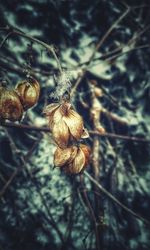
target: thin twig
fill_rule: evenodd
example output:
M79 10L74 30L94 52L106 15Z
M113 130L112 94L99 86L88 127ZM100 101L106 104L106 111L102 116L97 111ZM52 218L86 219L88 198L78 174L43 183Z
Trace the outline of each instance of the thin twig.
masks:
M116 28L119 23L125 18L130 11L132 9L128 8L113 24L112 25L101 39L98 44L97 44L93 53L89 60L89 65L94 58L96 53L100 48L111 33L114 29L115 28Z
M140 138L132 136L127 136L121 135L110 133L106 133L106 132L103 134L102 134L97 131L93 131L89 130L89 132L88 130L89 134L94 135L96 134L100 136L101 137L106 137L115 139L126 140L137 142L141 142L150 143L150 139Z
M40 189L39 184L38 186L38 182L35 181L32 177L33 176L30 176L31 180L35 186L37 191L37 193L38 193L45 208L47 212L49 218L48 219L48 220L51 224L57 233L59 237L63 244L65 243L63 235L61 231L60 231L58 226L57 225L57 224L54 219L51 213L50 208L47 204L46 200ZM49 219L50 217L50 221Z
M20 168L16 168L12 174L9 179L3 187L0 192L0 199L2 197L12 182L13 180L20 170Z
M22 157L24 156L20 157L20 159L22 164L21 164L20 168L16 168L13 173L10 177L9 179L0 192L0 198L2 197L18 173L25 168L28 172L27 166L26 168L27 161L32 154L35 149L39 143L39 142L42 138L42 134L39 139L35 141L35 142L31 148L26 155L26 156ZM33 178L31 173L29 172L28 171L29 177L30 175L31 180L35 186L38 193L41 199L49 217L48 220L51 224L58 234L63 244L64 242L63 235L57 226L56 222L55 222L51 213L49 207L48 207L44 197L42 194L38 184ZM14 149L17 153L18 150L14 142L12 142L13 144ZM12 140L12 138L8 138L10 139L11 142Z
M150 221L149 221L133 211L127 207L122 203L114 196L103 187L102 187L100 183L98 183L86 170L84 173L87 177L89 179L97 186L102 193L103 193L109 198L122 208L127 212L129 213L138 219L142 221L146 224L150 226Z
M99 235L98 237L97 223L95 215L89 199L87 195L87 191L84 185L83 175L81 175L80 178L81 191L79 188L78 190L79 196L81 193L81 197L82 199L84 204L87 206L88 210L87 210L94 224L95 234L97 242L98 242L98 239Z
M8 33L5 38L4 38L0 44L0 48L2 48L2 47L5 43L9 37L12 33L12 31Z
M16 168L12 174L9 179L3 187L0 192L0 197L2 197L5 193L6 191L9 187L14 179L17 175L24 167L26 163L25 162L31 155L38 144L39 142L39 140L37 140L33 145L29 151L24 158L24 164L21 165L20 168Z
M150 143L150 139L144 138L140 138L132 136L128 136L115 134L111 133L106 133L106 132L102 134L101 133L97 131L90 130L88 131L91 136L96 135L100 136L101 137L106 137L116 139L123 140L127 140L137 142L146 143ZM18 124L11 122L7 122L3 124L0 124L0 126L10 128L14 128L28 130L39 131L43 132L50 133L50 131L48 127L42 127L34 126L23 124Z
M150 48L150 45L149 44L145 44L145 45L138 46L130 49L131 50L124 51L114 55L106 59L105 62L111 62L112 65L113 63L111 61L118 58L119 57L121 57L123 55L131 52L134 51L141 49ZM98 63L100 64L103 62Z
M14 27L8 27L7 30L11 30L11 33L10 31L9 36L13 34L16 35L18 35L30 40L30 41L35 42L41 45L47 49L48 51L52 53L57 63L58 68L61 74L62 74L63 71L62 70L60 62L57 56L53 47L54 46L51 46L44 42L34 37L29 35Z
M71 97L73 96L78 86L84 77L88 69L88 68L93 60L97 51L98 51L103 44L107 38L111 33L116 26L124 19L129 12L130 10L130 8L128 8L112 25L105 34L100 40L95 47L95 48L92 54L89 59L89 60L85 69L83 69L82 73L76 82L70 93Z
M147 26L143 29L138 32L137 33L137 34L130 39L129 40L127 43L127 44L119 46L120 47L115 49L115 50L108 52L107 53L102 55L101 57L97 58L96 59L96 60L101 59L105 56L106 58L106 56L113 55L109 57L104 60L107 61L108 61L112 59L112 57L115 57L115 55L117 56L118 54L118 56L122 54L131 52L131 51L139 49L146 48L150 47L150 45L149 44L145 45L143 45L136 47L132 48L125 52L121 50L123 50L123 49L130 46L130 48L134 41L135 43L141 36L143 34L150 28L150 25ZM114 55L111 54L117 53L115 52L120 52L118 53Z

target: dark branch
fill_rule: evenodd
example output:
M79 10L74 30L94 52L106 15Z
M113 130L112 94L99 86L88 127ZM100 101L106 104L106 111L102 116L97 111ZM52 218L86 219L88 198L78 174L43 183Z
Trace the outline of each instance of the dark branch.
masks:
M127 207L122 203L114 196L104 188L102 187L100 183L98 183L86 170L84 173L87 177L89 179L99 188L99 190L103 193L110 199L118 205L127 212L129 213L138 219L142 221L146 224L150 226L150 221L147 220Z
M105 137L115 139L123 140L127 140L137 142L150 143L150 139L148 138L141 138L130 136L121 135L110 133L104 133L102 134L97 131L94 131L90 130L88 131L91 136L96 135L100 136L101 137ZM43 132L50 133L50 131L48 127L42 127L34 126L23 124L19 124L11 122L7 122L3 124L0 124L0 126L10 128L14 128L28 130L39 131Z

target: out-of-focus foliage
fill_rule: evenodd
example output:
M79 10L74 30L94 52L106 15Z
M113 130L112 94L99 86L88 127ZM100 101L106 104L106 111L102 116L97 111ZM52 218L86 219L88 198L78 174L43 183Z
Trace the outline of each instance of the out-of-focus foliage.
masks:
M0 209L0 250L63 249L87 249L92 250L96 249L93 225L80 195L81 186L78 177L68 176L53 168L53 155L55 148L54 144L50 136L34 131L25 131L13 128L7 130L0 126L0 184L1 190L14 171L23 164L23 159L30 150L32 154L27 158L24 170L19 172L6 192L1 198ZM11 25L56 47L57 53L69 79L73 85L81 69L81 65L89 59L94 49L95 45L112 24L125 10L125 6L121 1L113 0L108 1L104 0L85 1L75 0L50 1L46 0L16 1L2 0L0 10L0 27ZM149 62L150 48L137 50L127 53L122 53L122 56L110 63L104 60L105 58L94 61L87 72L87 78L96 80L99 86L103 87L116 100L115 104L106 94L100 99L103 107L123 118L127 121L128 125L121 125L113 121L109 117L102 115L101 121L107 132L137 136L148 137L150 133L149 103L150 99L150 69ZM101 138L100 156L101 154L100 177L101 184L127 206L144 217L150 220L149 210L150 202L149 192L150 186L149 145L145 143L139 143ZM104 228L103 233L104 249L111 250L146 250L150 249L149 234L149 228L113 203L106 197L101 196L104 208ZM32 125L46 125L46 120L41 112L46 104L57 99L59 93L49 96L55 89L54 73L57 75L57 65L53 57L44 48L37 44L33 44L33 59L31 63L32 69L41 86L41 95L37 105L26 113L23 122ZM26 77L24 72L28 65L28 49L31 42L24 38L12 35L0 49L0 59L1 79L6 80L10 87L15 87L16 83ZM121 45L124 45L124 52L130 48L126 45L128 40L135 36L148 25L150 14L150 7L135 9L123 20L111 34L95 57L99 57ZM74 104L79 112L83 117L87 128L91 128L90 113L82 105L81 98L90 105L90 95L85 78L77 90L74 100ZM133 46L149 44L150 33L147 29ZM89 191L88 196L92 204L93 198L91 183L85 178L86 187ZM140 5L141 1L125 1L133 5ZM7 34L0 31L1 43ZM32 147L38 140L38 144L33 150ZM87 142L92 145L91 137ZM149 1L142 1L143 6ZM62 235L65 240L62 244Z

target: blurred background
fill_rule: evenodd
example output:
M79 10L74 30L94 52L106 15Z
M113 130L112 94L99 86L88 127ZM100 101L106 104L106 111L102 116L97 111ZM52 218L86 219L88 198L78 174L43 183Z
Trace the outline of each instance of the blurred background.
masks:
M26 112L21 123L33 126L47 126L47 122L42 112L46 105L59 100L61 86L57 83L58 71L57 64L52 54L47 51L45 47L21 36L16 35L13 30L17 29L46 43L53 46L64 70L66 77L70 83L63 89L70 91L81 74L99 41L112 25L125 11L130 6L135 6L122 21L117 24L98 51L95 51L95 56L75 92L71 101L76 109L84 118L85 127L89 130L94 130L90 113L92 105L90 83L93 83L104 93L96 98L103 108L100 121L106 132L149 139L150 135L150 119L149 114L150 92L150 2L145 0L141 1L134 0L130 1L104 0L83 1L79 0L43 0L17 1L1 0L0 7L0 81L4 82L10 88L14 88L18 81L24 80L28 71L40 82L41 90L39 101L36 106ZM86 190L87 198L90 203L101 233L100 240L101 249L110 250L146 250L150 249L150 226L121 208L100 191L97 196L100 203L100 216L95 203L93 185L85 175L83 185L80 176L67 175L53 166L53 156L55 149L55 145L49 133L32 130L21 129L13 127L9 128L0 126L0 250L39 250L62 249L69 250L80 249L93 250L97 249L95 233L95 226L84 197L84 190ZM120 140L116 138L99 137L99 172L98 181L125 205L139 215L150 221L149 209L150 205L150 147L148 142L139 142L132 140ZM85 141L92 149L94 137L92 135ZM92 163L86 170L93 175Z

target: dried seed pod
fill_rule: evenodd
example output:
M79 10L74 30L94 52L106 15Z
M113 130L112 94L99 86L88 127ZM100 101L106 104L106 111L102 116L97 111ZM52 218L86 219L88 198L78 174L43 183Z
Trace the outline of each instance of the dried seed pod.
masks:
M64 149L57 147L57 148L54 154L54 165L57 167L62 167L66 164L68 164L72 162L77 153L77 148L76 146L72 146Z
M25 110L34 106L37 102L39 98L40 90L40 86L37 80L33 78L29 78L26 80L22 81L18 83L15 89L15 90L19 96L24 109Z
M61 104L57 103L58 104L53 103L49 105L45 108L44 112L48 118L49 126L50 130L55 141L59 147L64 148L68 146L70 141L73 139L77 140L80 139L84 131L83 119L82 118L77 112L73 110L70 103L65 101Z
M87 145L81 144L78 146L71 146L67 148L63 149L58 147L57 148L54 155L54 164L56 167L60 167L66 172L70 174L77 174L82 172L85 168L89 162L90 156L90 149Z
M0 118L3 119L7 119L11 121L16 121L21 119L23 112L23 108L18 95L17 95L15 91L6 89L7 88L1 87L0 90Z

